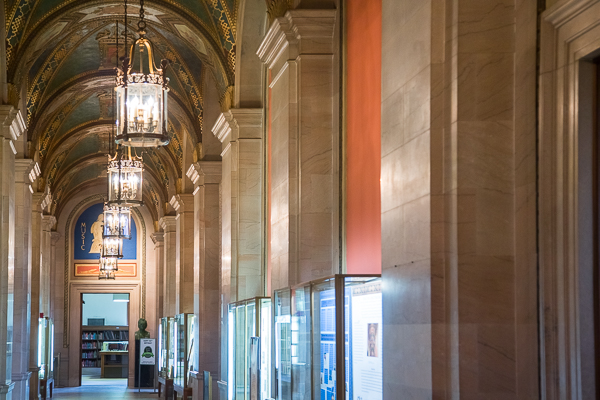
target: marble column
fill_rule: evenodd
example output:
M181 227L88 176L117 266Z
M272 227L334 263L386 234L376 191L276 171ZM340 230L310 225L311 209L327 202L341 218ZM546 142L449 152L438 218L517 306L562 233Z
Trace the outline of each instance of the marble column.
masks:
M177 213L176 220L176 275L175 277L177 290L176 303L176 307L177 313L193 313L194 311L194 238L194 198L192 194L178 194L173 196L170 202Z
M195 341L198 345L199 353L197 371L210 371L213 376L219 377L219 354L221 331L219 290L220 292L220 236L220 204L220 185L222 169L221 161L201 161L190 166L187 175L194 184L194 312L198 317L199 327Z
M319 10L300 9L288 11L283 17L274 20L258 51L258 55L270 70L271 108L270 112L271 144L270 164L271 168L270 202L271 206L271 276L272 288L276 289L339 272L339 132L337 111L338 100L335 94L338 86L335 76L339 67L339 61L335 54L335 43L336 10Z
M12 381L13 333L14 276L15 217L15 147L13 143L24 130L24 124L20 113L11 106L0 106L0 120L1 124L0 149L0 192L1 199L0 206L0 341L0 352L3 356L0 361L0 400L11 399L14 385Z
M14 261L15 267L14 274L15 284L13 322L14 337L13 346L12 380L16 383L12 396L17 399L29 399L29 394L30 373L29 368L30 336L31 325L37 323L37 319L31 320L31 283L32 265L31 261L32 243L32 189L31 184L37 177L39 167L30 159L16 159L15 164L15 202L16 206L15 219L15 257Z
M43 313L45 317L52 317L53 314L51 306L51 290L52 254L52 229L56 223L56 218L51 215L43 215L41 223L41 238L40 245L41 249L40 254L40 285L39 308L39 314Z
M30 385L30 400L39 400L38 363L38 321L40 310L40 293L41 249L42 211L47 207L51 200L49 193L33 193L32 200L31 231L32 231L31 242L31 325L30 347L29 370L31 372Z
M164 316L174 316L177 312L177 284L176 286L177 262L176 256L177 250L177 230L176 232L177 222L175 216L164 216L159 221L163 230L164 246L163 279L163 310Z
M157 300L157 310L158 322L160 322L160 318L167 316L164 312L164 298L163 300L164 292L164 232L156 232L151 235L151 238L154 244L154 252L155 262L157 274L156 286Z
M527 1L506 2L491 0L473 2L456 0L423 2L383 0L382 87L382 169L381 173L383 304L383 398L539 399L538 389L536 235L536 99L536 3Z
M264 109L232 109L220 115L212 130L222 144L222 255L222 291L225 303L264 295L265 291L265 242L263 201L264 129Z

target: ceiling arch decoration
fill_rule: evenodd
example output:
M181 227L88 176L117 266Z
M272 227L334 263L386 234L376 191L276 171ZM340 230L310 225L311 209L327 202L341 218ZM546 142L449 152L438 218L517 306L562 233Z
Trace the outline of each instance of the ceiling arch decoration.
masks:
M235 67L235 41L238 0L147 0L145 6L149 24L156 25L161 24L175 33L191 47L198 43L197 36L206 48L210 62L206 67L213 68L213 75L223 74L217 81L226 81L221 86L222 91L232 84ZM122 19L123 11L122 1L58 0L20 0L19 4L14 4L8 14L6 30L10 41L8 62L9 78L10 82L17 82L16 75L23 68L18 68L19 64L27 63L32 54L39 50L40 43L60 37L69 36L71 31L79 24L86 23L96 17L106 20ZM139 12L139 7L132 3L128 8L128 14L135 18ZM162 22L166 19L170 20L168 24Z
M67 200L76 192L99 185L105 185L108 144L114 124L114 90L117 59L125 53L123 0L5 0L8 80L26 99L30 157L38 162L42 170L37 190L51 189L53 196L52 212L60 213ZM195 146L201 142L205 98L203 90L209 73L217 87L219 98L211 98L225 108L232 103L236 48L238 0L145 0L146 35L152 42L158 59L165 58L171 61L166 72L170 80L168 132L171 140L164 148L144 151L145 200L155 221L166 212L168 200L176 191L184 173L184 146ZM130 47L138 36L136 24L140 9L137 0L128 0L128 31L127 42Z

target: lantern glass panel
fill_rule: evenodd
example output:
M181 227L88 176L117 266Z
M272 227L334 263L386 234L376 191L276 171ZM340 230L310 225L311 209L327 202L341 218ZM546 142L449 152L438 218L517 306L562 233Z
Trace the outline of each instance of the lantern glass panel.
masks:
M112 271L117 271L118 269L118 263L117 258L103 257L101 258L100 259L100 270L101 272Z
M110 206L106 205L104 211L104 232L103 237L109 237L129 239L131 238L130 225L130 209L126 207L114 206Z
M109 196L108 203L113 204L117 203L123 206L134 206L142 204L142 193L143 173L142 162L137 160L126 159L110 161L108 170L109 186Z
M162 85L162 76L155 74L142 74L130 73L128 77L127 86L120 86L116 87L118 113L116 142L125 146L138 147L155 147L165 145L169 142L166 130L166 117L167 113L166 102L168 89Z
M107 237L109 238L103 238L103 243L101 256L105 258L123 258L123 239L117 238Z

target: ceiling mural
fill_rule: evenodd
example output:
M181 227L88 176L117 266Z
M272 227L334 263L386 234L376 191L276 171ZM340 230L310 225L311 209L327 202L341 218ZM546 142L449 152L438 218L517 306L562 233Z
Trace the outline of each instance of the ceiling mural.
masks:
M53 211L60 211L62 202L72 193L105 177L109 138L114 128L114 103L115 67L125 52L124 0L5 0L6 19L8 80L25 94L26 114L30 155L40 163L42 177L38 183L38 190L45 190L47 184L53 194ZM231 96L235 66L238 0L145 0L144 9L147 24L146 35L153 43L157 66L163 58L170 60L165 74L170 79L168 130L170 141L164 149L144 150L145 172L148 176L148 199L154 208L152 215L156 218L183 176L184 142L195 146L202 138L204 104L203 87L207 72L214 79L222 104ZM138 1L127 0L127 42L130 47L136 38L140 6Z

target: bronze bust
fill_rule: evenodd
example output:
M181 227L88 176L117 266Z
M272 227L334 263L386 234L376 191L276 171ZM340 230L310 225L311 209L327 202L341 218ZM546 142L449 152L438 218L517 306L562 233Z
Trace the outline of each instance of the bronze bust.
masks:
M135 332L135 340L138 340L146 338L150 338L150 333L146 330L147 326L147 322L144 318L140 318L138 321L138 326L139 330Z

